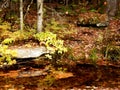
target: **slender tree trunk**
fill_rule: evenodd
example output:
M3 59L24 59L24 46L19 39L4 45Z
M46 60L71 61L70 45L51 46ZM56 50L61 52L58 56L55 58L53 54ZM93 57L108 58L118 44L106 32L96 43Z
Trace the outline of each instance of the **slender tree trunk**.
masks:
M116 16L118 9L118 0L107 0L107 13L109 20L115 19L113 18Z
M37 32L42 32L42 28L43 16L43 0L37 0L37 18L38 16L37 21Z
M20 0L20 30L23 30L23 0Z

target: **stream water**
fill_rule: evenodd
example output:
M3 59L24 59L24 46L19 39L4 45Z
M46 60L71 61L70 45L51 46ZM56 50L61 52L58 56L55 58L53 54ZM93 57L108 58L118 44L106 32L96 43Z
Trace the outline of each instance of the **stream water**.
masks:
M44 65L43 66L41 65L37 66L33 64L33 62L29 63L20 65L16 65L12 67L8 68L4 69L6 68L0 70L0 90L120 90L120 67L108 66L97 66L97 67L93 65L89 64L78 64L74 66L68 66L68 72L72 72L73 74L73 76L71 77L54 80L49 78L48 77L48 81L46 83L42 82L44 83L40 82L47 76L49 76L49 69L46 69ZM42 86L45 85L47 86Z

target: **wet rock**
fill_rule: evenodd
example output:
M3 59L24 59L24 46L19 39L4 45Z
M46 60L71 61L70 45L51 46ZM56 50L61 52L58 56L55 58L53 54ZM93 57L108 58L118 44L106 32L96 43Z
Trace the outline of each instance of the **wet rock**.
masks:
M37 70L35 71L23 71L19 73L17 77L21 78L20 77L22 78L25 77L32 77L44 75L47 75L47 72Z
M99 27L104 27L109 25L109 22L100 22L102 23L97 23L96 26Z

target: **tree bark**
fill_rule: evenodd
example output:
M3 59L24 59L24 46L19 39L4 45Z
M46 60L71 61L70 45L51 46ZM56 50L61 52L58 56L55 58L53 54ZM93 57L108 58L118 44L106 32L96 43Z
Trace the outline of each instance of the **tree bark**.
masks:
M37 21L37 32L42 32L42 28L43 16L43 0L37 0L37 18L38 16Z
M20 30L23 30L23 0L20 0Z
M118 8L118 0L107 0L107 11L108 19L111 20L116 16Z

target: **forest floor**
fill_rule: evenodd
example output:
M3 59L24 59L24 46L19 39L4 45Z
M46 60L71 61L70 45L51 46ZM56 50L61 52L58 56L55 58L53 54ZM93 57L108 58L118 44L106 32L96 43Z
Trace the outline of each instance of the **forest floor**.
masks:
M69 48L68 51L61 60L56 68L56 70L51 67L49 67L50 63L51 62L45 61L40 61L45 64L43 65L39 64L35 64L39 62L33 62L33 61L26 63L15 65L10 68L6 68L5 70L1 69L0 76L0 90L7 90L11 89L16 90L20 89L21 90L29 90L27 89L34 90L84 90L119 90L120 88L120 60L116 60L113 55L114 60L109 60L105 58L102 52L101 54L100 48L101 50L103 46L106 46L110 44L106 41L110 41L109 40L112 42L111 46L114 46L113 41L115 44L120 42L120 40L115 41L114 37L117 37L113 35L119 35L120 33L120 20L118 19L111 21L107 27L97 27L89 26L85 27L77 25L77 20L78 15L73 15L66 11L61 13L57 13L54 9L54 4L53 7L51 5L49 9L47 6L48 11L46 17L44 18L45 22L49 22L47 23L51 25L50 30L55 33L59 35L57 36L65 41L64 42L65 46ZM27 23L32 26L36 19L36 12L32 11L30 15L28 16L28 20L26 20ZM30 76L31 72L39 71L43 71L45 70L44 74L34 76ZM54 22L61 26L62 26L60 31L56 29L55 29L57 26ZM22 72L23 76L21 77L18 75ZM56 20L51 21L51 18ZM52 24L53 22L54 29L52 26L51 22ZM47 66L48 67L50 68L46 70ZM57 74L56 71L60 71ZM47 27L46 25L44 26ZM43 28L46 29L48 28ZM104 47L103 50L104 52Z

